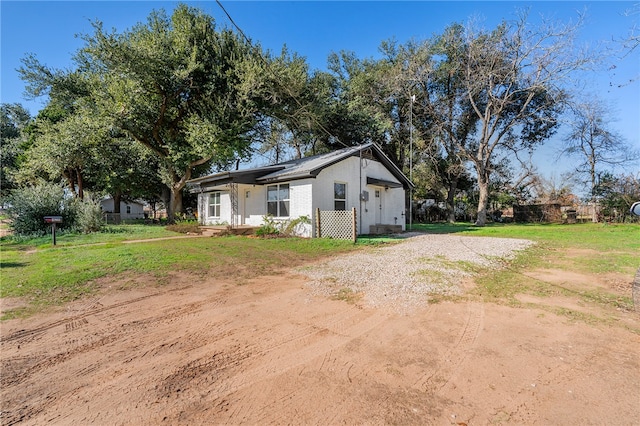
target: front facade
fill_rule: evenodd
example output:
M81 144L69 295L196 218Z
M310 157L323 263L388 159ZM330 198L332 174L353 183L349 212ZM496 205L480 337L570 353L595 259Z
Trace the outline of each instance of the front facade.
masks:
M249 170L220 173L189 181L191 191L198 193L198 218L202 225L227 224L233 226L243 225L258 226L262 225L267 214L278 220L293 220L306 215L312 222L304 227L301 235L309 237L315 234L315 210L347 210L356 209L358 234L369 234L374 225L397 225L404 231L406 210L405 205L405 191L413 185L375 144L365 144L307 158Z
M120 201L120 209L119 218L120 220L135 219L140 219L144 218L144 206L142 203L135 201ZM100 202L103 212L108 215L113 215L115 203L113 198L109 197L104 199Z

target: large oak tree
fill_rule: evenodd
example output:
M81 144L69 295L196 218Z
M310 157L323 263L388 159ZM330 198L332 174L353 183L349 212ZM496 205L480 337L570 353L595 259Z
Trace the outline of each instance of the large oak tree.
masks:
M134 140L151 150L159 159L165 182L169 186L171 194L168 210L170 221L174 213L182 210L182 191L198 166L223 166L245 155L250 145L250 132L256 123L258 110L257 100L252 96L252 84L258 77L261 64L256 59L256 48L228 29L217 30L213 18L199 10L180 4L169 18L164 11L155 11L148 17L148 21L121 33L105 31L100 21L94 24L94 34L85 36L86 45L77 56L80 67L95 76L96 80L92 87L94 100L101 110Z

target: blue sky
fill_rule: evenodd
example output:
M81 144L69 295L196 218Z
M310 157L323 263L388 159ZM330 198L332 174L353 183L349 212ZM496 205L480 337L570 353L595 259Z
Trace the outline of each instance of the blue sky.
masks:
M358 57L376 57L381 41L393 38L402 43L412 38L424 39L440 32L452 22L465 22L471 17L478 18L488 30L504 19L514 19L518 10L528 9L530 21L535 22L541 16L565 22L576 20L579 12L586 12L586 24L581 34L582 42L593 46L626 37L634 26L640 27L640 12L636 2L537 1L533 2L488 1L413 1L409 2L361 1L344 2L340 1L308 2L304 1L222 1L225 7L235 21L252 40L271 50L279 51L285 43L290 50L306 57L312 69L325 69L328 54L342 50L354 51ZM0 4L1 22L1 71L0 100L5 103L22 102L34 115L42 106L43 100L28 102L23 98L24 85L15 70L26 53L34 53L42 63L54 68L72 68L72 55L83 43L75 34L91 33L90 21L101 20L106 28L114 28L121 31L145 20L151 10L163 8L170 12L178 2L160 1L13 1L2 0ZM611 60L600 73L588 75L588 91L610 103L617 120L611 124L634 146L640 150L640 47L630 55ZM185 2L200 8L214 17L220 26L230 26L230 22L214 1ZM547 147L540 155L539 164L551 172L562 169L562 163L551 167L554 149ZM624 14L635 6L635 14Z

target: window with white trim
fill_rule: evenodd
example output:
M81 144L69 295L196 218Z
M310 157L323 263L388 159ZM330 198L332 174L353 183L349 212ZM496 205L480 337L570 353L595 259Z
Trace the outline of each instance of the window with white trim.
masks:
M220 192L214 192L209 194L208 216L211 217L220 217Z
M346 210L346 183L334 182L334 210Z
M126 212L127 214L131 214L131 207L130 205L126 205Z
M267 186L267 213L275 217L289 217L290 199L290 189L289 184L278 184L276 185L271 185Z

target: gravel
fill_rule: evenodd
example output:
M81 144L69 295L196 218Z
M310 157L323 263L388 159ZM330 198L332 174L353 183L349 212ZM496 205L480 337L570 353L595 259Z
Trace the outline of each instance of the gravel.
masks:
M377 248L367 249L297 270L310 279L309 285L315 294L330 296L357 294L362 295L362 302L367 305L377 307L390 307L401 311L426 305L431 295L452 295L461 294L464 281L469 279L482 268L503 268L505 260L512 259L518 251L523 250L532 245L532 241L519 239L423 234L402 234L405 239L398 243Z

